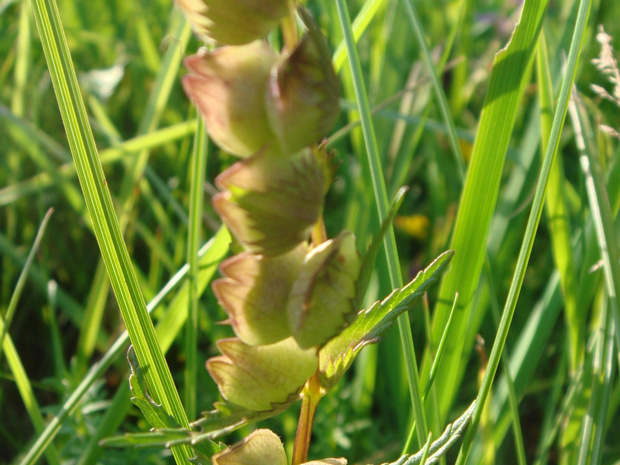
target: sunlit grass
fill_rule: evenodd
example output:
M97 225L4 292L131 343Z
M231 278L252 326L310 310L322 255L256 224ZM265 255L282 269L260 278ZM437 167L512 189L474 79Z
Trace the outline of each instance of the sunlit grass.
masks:
M430 431L435 439L482 392L489 395L488 409L475 416L480 423L448 452L448 463L453 463L460 448L469 451L469 463L521 463L616 463L620 458L618 444L618 330L618 210L620 206L620 108L614 100L614 56L620 48L620 3L593 2L582 40L573 36L581 0L555 3L527 0L523 12L513 2L456 0L441 2L312 0L307 3L329 40L343 85L342 111L332 144L338 169L324 212L329 235L349 227L366 248L400 183L410 186L400 214L427 218L415 236L396 228L370 282L366 303L383 297L448 247L456 251L449 273L379 346L365 349L348 377L319 405L310 457L346 456L350 463L382 463L395 459L411 436L410 453L422 448ZM33 463L42 453L47 463L172 463L170 451L100 449L98 439L122 432L148 430L148 425L129 401L122 315L140 315L140 326L128 325L135 346L150 331L143 350L151 356L162 388L181 424L210 409L219 396L203 362L217 351L213 342L231 332L207 284L228 249L228 239L210 205L214 177L233 161L211 145L208 154L194 141L195 116L180 86L181 59L201 46L170 1L57 1L70 56L54 50L54 43L62 45L60 23L46 20L56 1L0 2L0 326L10 322L0 361L0 461ZM557 162L551 165L545 211L537 228L525 230L529 211L542 200L538 177L545 152L553 153L557 143ZM22 292L17 285L41 221L49 207L54 209ZM294 436L294 410L267 422L288 444ZM590 63L601 52L596 37L600 21L611 38L606 67ZM563 129L559 118L574 64L575 105ZM459 297L431 386L428 378L457 293ZM493 385L479 383L486 367L499 368ZM490 309L503 309L510 293L500 332ZM125 277L112 279L112 293L103 261ZM518 261L520 248L532 247L530 262ZM191 257L213 236L215 240L196 261ZM150 305L153 326L150 330L144 301L160 301ZM166 283L186 277L190 280L169 290ZM516 267L524 283L510 287ZM570 47L581 54L573 64L568 57ZM510 43L508 49L494 62L495 53ZM520 428L512 427L517 406ZM84 161L74 169L72 155ZM502 352L510 373L498 361ZM520 30L511 35L520 17Z

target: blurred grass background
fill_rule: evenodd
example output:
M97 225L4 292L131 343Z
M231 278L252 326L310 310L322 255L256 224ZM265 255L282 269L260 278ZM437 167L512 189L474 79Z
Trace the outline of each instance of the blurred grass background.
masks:
M0 1L0 311L9 325L0 362L0 463L16 462L31 448L41 431L124 329L104 271L88 214L71 163L71 157L29 1ZM620 387L614 368L619 350L612 343L610 380L606 379L600 345L615 305L605 281L597 232L596 198L593 206L579 157L585 151L602 165L598 181L606 182L611 214L616 217L620 200L619 140L600 130L600 124L620 129L620 107L594 93L591 84L614 88L591 62L601 51L595 36L601 23L620 50L620 3L601 0L592 3L575 80L579 106L565 125L542 220L504 352L519 403L520 432L510 432L509 385L501 368L469 459L471 463L519 463L518 450L522 448L528 463L616 463L620 460L618 411ZM196 172L191 162L196 115L180 87L180 57L194 52L200 45L169 1L57 1L94 135L126 242L146 300L150 301L187 261L191 182ZM369 22L357 45L389 196L403 183L411 187L396 223L399 260L406 281L451 244L464 181L459 164L469 166L495 54L507 44L521 12L519 2L461 0L414 3L455 130L447 123L404 1L389 0L347 1L351 17L364 16ZM511 280L550 129L579 1L548 3L536 58L518 106L486 246L488 264L468 301L459 340L464 353L444 369L456 377L445 387L440 376L427 406L435 436L475 398ZM410 431L412 413L399 334L394 329L382 343L364 350L346 379L320 403L310 457L346 456L351 463L379 463L398 458ZM149 429L141 414L127 403L128 364L121 354L90 387L75 411L64 419L44 459L51 463L172 463L169 451L97 449L97 438L119 432ZM325 219L330 237L344 228L354 231L362 249L378 227L365 159L366 146L360 127L350 127L359 120L351 73L346 59L338 68L343 82L342 114L329 146L335 150L338 170L326 204ZM225 317L209 290L199 299L197 410L208 410L219 394L203 367L206 359L217 352L213 342L231 332L229 327L216 325ZM425 362L434 349L437 290L409 312L414 342L424 384ZM211 144L208 149L200 245L214 235L220 224L209 203L215 176L234 161ZM168 338L167 360L178 389L185 393L184 331L166 322L158 334ZM335 52L343 38L334 2L312 0L308 4ZM50 206L54 209L14 310L16 287L39 226ZM386 264L380 261L366 299L370 303L391 291ZM297 407L266 423L292 445ZM153 314L157 324L173 306L174 290ZM588 414L596 420L593 436L588 435ZM579 444L591 436L585 459ZM611 239L618 241L618 219ZM585 149L578 147L580 129Z

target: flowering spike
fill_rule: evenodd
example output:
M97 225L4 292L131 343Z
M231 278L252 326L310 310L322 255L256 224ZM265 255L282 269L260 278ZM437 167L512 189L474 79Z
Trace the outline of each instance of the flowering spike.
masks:
M190 99L195 103L205 120L207 130L211 138L224 150L241 157L249 157L267 144L275 142L276 138L269 125L263 96L266 91L268 78L271 69L277 60L277 54L263 41L256 41L247 45L236 47L223 47L211 52L203 52L187 58L184 63L191 73L183 77L183 86Z
M195 32L199 35L216 42L231 45L240 45L248 43L266 36L288 12L287 1L283 0L176 0L180 8L184 10Z

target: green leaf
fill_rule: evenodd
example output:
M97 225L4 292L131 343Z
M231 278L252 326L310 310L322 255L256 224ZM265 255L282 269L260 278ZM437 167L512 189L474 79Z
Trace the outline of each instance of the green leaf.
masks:
M127 448L130 447L164 447L172 441L187 437L188 433L187 430L179 429L177 430L158 430L141 433L132 433L110 437L103 440L98 443L103 447Z
M426 465L431 465L436 463L444 456L447 451L460 437L468 424L476 405L474 401L464 413L455 421L447 426L441 436L428 447L425 447L417 453L412 455L405 455L395 462L390 463L389 465L417 465L421 463L423 457L427 457L423 463Z
M177 429L159 429L152 431L141 433L130 433L106 438L99 442L99 445L103 447L128 448L152 447L165 448L169 448L175 445L184 444L189 444L193 449L198 459L205 458L207 459L225 449L225 445L220 443L218 444L204 438L198 443L194 439L198 433L181 428Z
M454 251L446 251L438 257L425 269L419 272L417 276L408 284L402 288L394 290L391 294L382 301L376 303L367 310L362 311L354 322L340 334L327 343L319 352L321 386L326 390L331 389L349 367L358 353L364 346L377 342L381 337L394 322L398 316L409 309L412 300L424 293L433 284L438 280L441 273L445 270L453 255Z
M250 424L275 416L288 408L288 404L275 407L273 410L265 412L257 412L237 405L230 402L225 401L214 403L215 410L204 412L202 418L192 423L192 428L200 428L201 432L196 435L193 440L194 443L207 439L215 439L236 430L241 427Z
M178 423L164 410L162 406L154 401L148 392L148 388L143 371L139 364L132 345L131 344L126 355L131 368L131 374L129 378L130 388L132 395L131 400L141 411L151 426L155 428L179 428Z

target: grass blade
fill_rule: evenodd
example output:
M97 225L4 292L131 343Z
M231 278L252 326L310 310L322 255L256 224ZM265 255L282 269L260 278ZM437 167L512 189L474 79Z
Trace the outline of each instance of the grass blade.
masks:
M355 46L349 13L344 0L337 0L336 5L347 48L351 70L362 127L367 154L367 162L369 167L380 227L381 222L387 217L389 207L386 188L379 156L376 138L370 113L370 107L363 79L359 57ZM424 411L422 405L418 371L408 314L402 314L398 319L399 332L406 365L411 400L417 427L419 444L425 443L428 432ZM388 266L391 286L393 289L402 287L403 282L399 264L393 228L389 226L384 242L384 250Z
M146 377L153 395L175 419L182 426L189 427L188 421L170 372L157 341L155 331L147 310L121 231L98 155L95 143L79 87L55 0L35 0L33 7L36 22L65 128L87 206L91 215L95 234L124 320L141 366L148 368ZM177 463L188 464L192 453L188 446L172 449Z
M37 433L41 433L44 429L44 422L42 413L36 399L28 376L24 368L17 351L12 341L11 337L7 334L3 342L3 347L6 358L29 417ZM57 450L53 447L48 447L45 452L50 465L60 465L61 461ZM5 331L5 326L4 319L0 316L0 331Z
M448 345L437 375L437 383L443 387L439 403L440 420L446 416L459 385L458 370L454 369L460 362L465 342L468 320L474 317L468 314L479 280L485 255L489 227L497 200L500 181L506 154L529 73L547 1L525 1L520 21L507 47L497 54L482 113L452 238L451 248L456 251L454 262L442 281L432 329L432 344L436 347L442 335L455 294L459 294L459 307L455 313L452 333L448 339ZM430 361L427 353L422 377L427 378L430 367Z
M565 180L562 156L559 152L551 168L546 199L546 207L551 236L553 256L556 267L560 273L560 282L564 298L565 316L569 328L571 353L570 362L571 369L575 370L583 354L585 343L585 335L584 328L586 315L577 312L577 300L575 294L577 288L571 240L570 220L564 194L564 186ZM548 144L552 122L553 95L546 39L544 33L540 36L536 68L541 112L542 142L541 146L543 154Z
M64 403L59 412L49 423L25 456L20 462L20 465L33 465L57 434L66 419L77 406L94 382L99 379L116 359L125 352L129 341L129 336L126 330L111 346L101 359L97 363L93 364L78 386ZM230 236L226 229L222 229L200 250L201 280L204 289L216 270L217 264L227 255ZM148 305L148 311L151 312L160 305L163 301L189 273L189 265L186 264L177 272ZM176 331L170 329L170 322L164 317L159 325L165 330L160 339L162 347L166 349L170 347L172 340L176 335ZM169 307L187 309L188 289L185 285L176 295ZM113 410L112 415L118 417L118 410ZM97 444L98 438L93 443L93 450ZM124 398L129 404L129 397ZM128 394L128 383L125 388Z
M189 300L188 315L186 323L185 344L186 365L185 370L185 406L189 417L194 418L196 414L197 361L198 299L198 283L199 267L198 252L201 232L203 208L204 188L207 160L207 139L206 132L202 118L198 118L191 164L191 180L189 217L190 223L188 232L187 262L189 266Z
M436 100L445 123L448 129L447 133L459 175L460 180L464 182L465 176L465 167L462 154L458 144L455 125L449 109L446 97L440 82L431 57L430 51L426 42L424 31L413 4L413 0L402 0L406 8L407 14L410 20L425 62L432 82Z
M19 277L5 314L4 313L3 320L4 324L2 329L0 332L0 362L2 358L2 350L4 339L7 334L17 307L17 305L27 280L32 263L39 248L40 244L45 232L46 227L53 212L51 208L46 214L40 226L28 256Z
M369 0L364 3L362 8L353 22L352 27L354 39L357 42L379 10L384 4L386 0ZM332 61L335 70L338 72L347 59L348 49L344 39L338 46L334 53Z
M461 465L465 463L487 398L498 367L523 281L534 241L536 230L540 220L549 173L560 142L560 137L569 103L571 89L576 73L576 69L591 3L589 0L582 0L579 5L579 10L567 62L557 106L555 111L549 144L546 151L537 188L528 220L525 235L520 251L515 271L491 353L470 426L467 432L457 460L457 465Z

